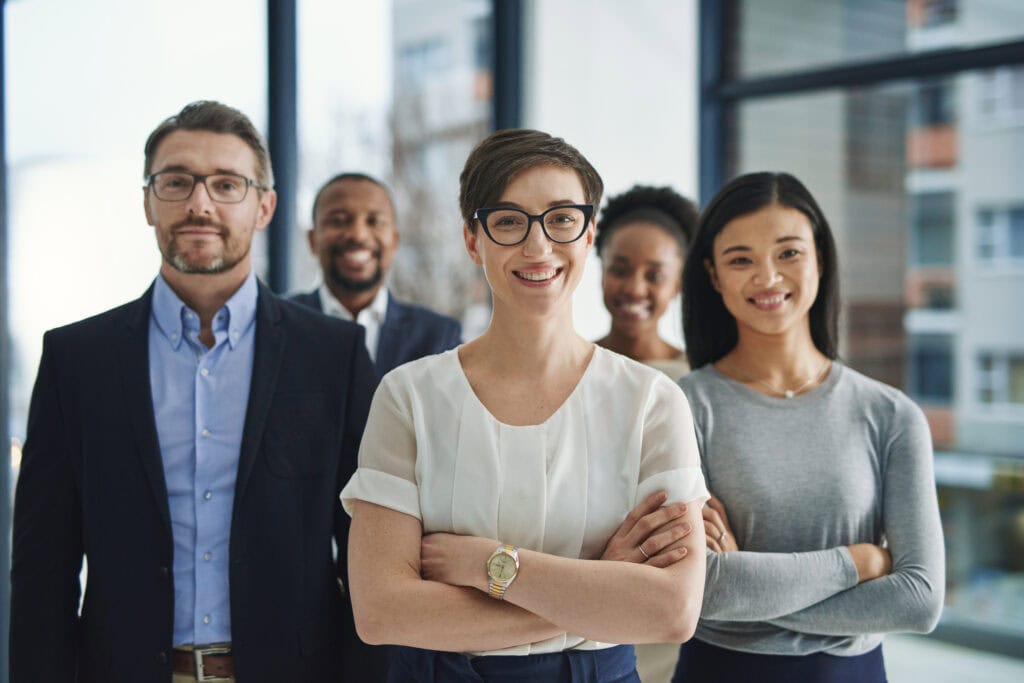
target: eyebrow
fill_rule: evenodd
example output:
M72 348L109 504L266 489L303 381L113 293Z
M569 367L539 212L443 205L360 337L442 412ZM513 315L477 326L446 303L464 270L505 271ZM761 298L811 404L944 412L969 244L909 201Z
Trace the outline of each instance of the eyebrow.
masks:
M662 267L666 265L666 261L648 259L642 262L645 266L653 266ZM620 255L614 255L611 260L613 264L618 262L629 263L630 261L627 257Z
M548 203L547 208L553 208L558 206L573 205L579 205L576 201L569 199L558 199ZM493 208L513 208L525 211L525 209L520 205L514 202L508 201L500 201L494 204Z
M151 175L155 175L156 173L171 172L179 172L200 175L207 175L228 174L237 175L243 177L247 177L245 174L233 169L222 168L218 168L208 174L196 174L187 166L179 164L175 164L164 167L159 171L152 172Z
M722 256L732 252L743 251L751 251L750 247L743 245L736 245L725 248L721 253ZM784 236L777 239L775 243L780 244L789 241L794 241L805 242L803 238L796 236Z

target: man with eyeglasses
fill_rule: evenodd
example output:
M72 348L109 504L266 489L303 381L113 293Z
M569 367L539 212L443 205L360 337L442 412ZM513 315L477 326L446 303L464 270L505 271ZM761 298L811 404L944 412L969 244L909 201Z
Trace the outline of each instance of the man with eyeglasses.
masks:
M220 103L194 102L156 127L145 146L144 210L163 259L154 284L140 299L89 319L47 333L33 397L15 503L11 613L11 679L18 681L312 681L338 680L342 670L342 624L352 619L336 582L346 577L347 519L337 495L351 474L376 380L360 326L324 317L274 295L254 277L251 262L252 235L268 226L275 208L272 171L265 142L245 115ZM89 565L81 609L79 575L84 555Z
M394 206L390 193L381 181L361 173L342 173L328 180L317 192L312 211L313 224L307 235L311 251L318 261L322 272L322 284L314 290L296 295L294 301L346 320L354 320L365 328L368 348L379 376L406 362L450 349L461 343L461 325L457 320L417 305L401 301L384 286L399 241Z

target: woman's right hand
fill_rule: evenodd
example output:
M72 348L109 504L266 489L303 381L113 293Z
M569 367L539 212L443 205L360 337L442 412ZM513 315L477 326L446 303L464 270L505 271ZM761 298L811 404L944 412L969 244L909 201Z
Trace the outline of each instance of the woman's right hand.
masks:
M647 497L630 512L607 544L601 559L647 564L658 567L667 567L682 559L688 550L680 543L692 530L690 524L681 520L687 509L685 502L662 506L668 495L664 492L658 492Z
M892 568L892 560L889 551L877 545L868 543L862 543L847 546L858 572L858 583L882 577L890 573Z

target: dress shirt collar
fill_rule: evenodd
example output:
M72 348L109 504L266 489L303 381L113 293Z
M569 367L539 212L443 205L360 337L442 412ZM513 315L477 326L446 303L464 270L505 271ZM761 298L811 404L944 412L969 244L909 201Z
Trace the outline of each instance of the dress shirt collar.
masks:
M174 349L178 349L187 332L199 330L199 321L198 314L187 306L171 288L161 274L157 274L152 299L152 316L157 326ZM255 273L251 271L243 283L214 317L212 326L214 333L225 331L229 345L233 349L244 332L255 320L258 291Z
M368 316L378 326L383 324L386 315L389 297L387 287L381 286L371 303L354 318L350 311L336 299L326 284L321 284L318 290L322 308L325 314L360 323L365 325Z

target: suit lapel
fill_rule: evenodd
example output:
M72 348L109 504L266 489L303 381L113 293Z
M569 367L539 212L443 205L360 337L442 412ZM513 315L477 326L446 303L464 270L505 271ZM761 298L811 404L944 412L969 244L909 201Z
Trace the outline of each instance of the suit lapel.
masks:
M234 506L237 513L258 453L284 353L287 335L280 323L280 311L275 296L260 282L257 302L255 347L250 392L240 450Z
M137 451L150 484L160 515L170 532L171 528L168 497L153 408L149 368L148 338L149 320L153 288L151 287L144 295L128 308L125 319L126 330L118 339L121 374L125 403L136 441Z
M406 314L406 307L390 295L383 325L380 327L375 365L378 369L379 376L384 374L383 369L389 369L394 367L400 354L400 346L403 339Z

